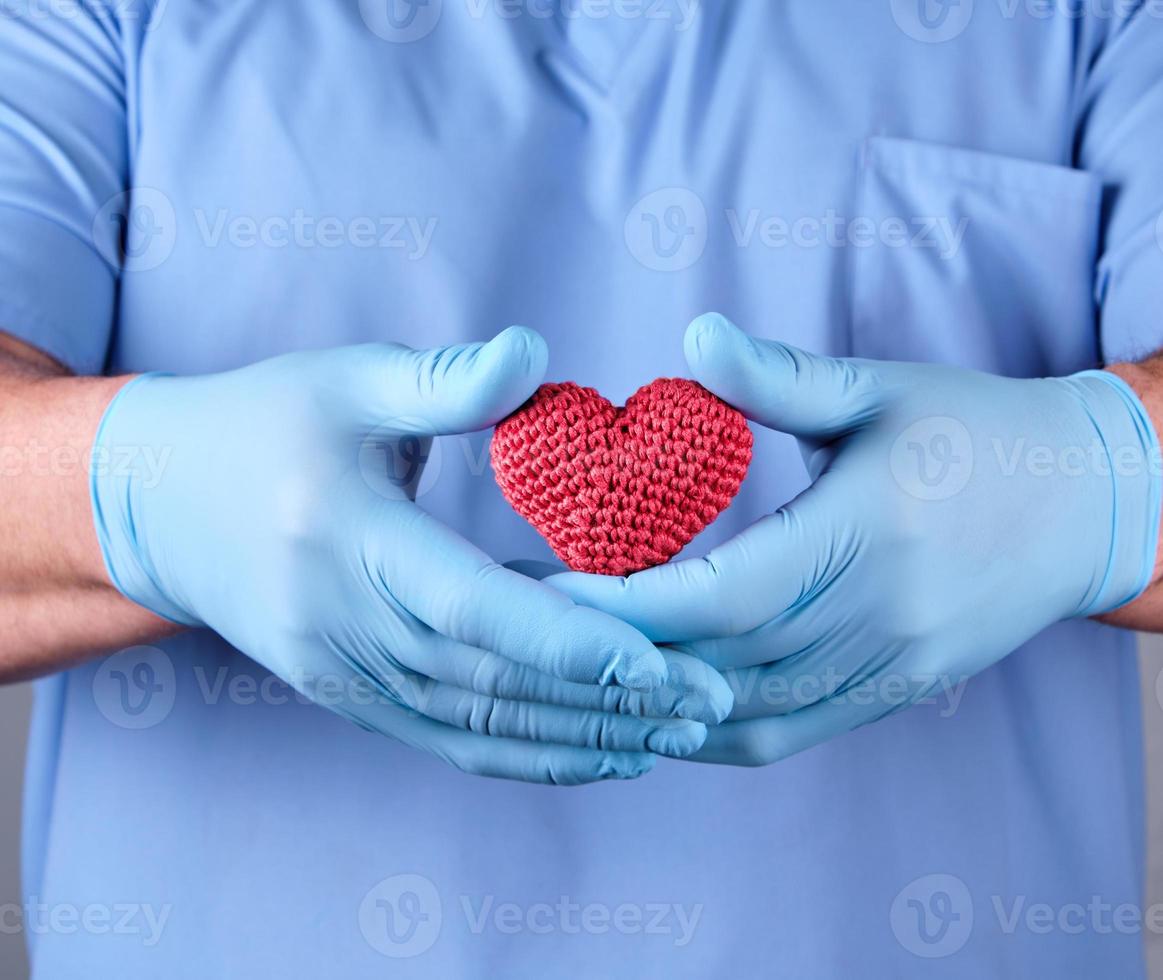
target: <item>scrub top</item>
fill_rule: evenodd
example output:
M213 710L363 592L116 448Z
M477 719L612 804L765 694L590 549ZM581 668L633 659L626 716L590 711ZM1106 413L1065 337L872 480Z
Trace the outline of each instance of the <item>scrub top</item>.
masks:
M513 322L538 328L551 346L550 378L592 385L619 401L651 378L684 374L681 334L694 315L716 309L754 333L831 354L954 363L1013 376L1059 375L1154 349L1163 337L1163 9L1152 3L1010 0L5 0L0 1L0 325L82 372L218 372L283 352L386 339L424 347L485 338ZM1139 690L1131 635L1090 622L1060 623L990 670L910 710L767 768L750 770L667 761L642 780L568 790L475 778L305 703L214 634L202 630L102 659L39 683L26 791L25 922L36 980L235 978L824 978L1141 977L1143 932L1161 925L1143 906L1144 832ZM544 542L505 504L490 474L486 433L436 442L421 504L502 561L550 557ZM696 555L791 498L808 480L791 438L757 430L755 460L737 502L686 550Z

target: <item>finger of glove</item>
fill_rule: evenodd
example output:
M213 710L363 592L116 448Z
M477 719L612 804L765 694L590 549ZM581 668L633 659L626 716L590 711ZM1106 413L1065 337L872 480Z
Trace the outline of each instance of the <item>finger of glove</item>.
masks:
M735 699L730 721L741 721L788 714L823 700L835 693L844 685L841 677L836 673L809 667L797 670L793 664L798 658L792 657L778 663L725 671L726 679L734 694Z
M551 562L534 559L516 559L504 563L504 567L537 581L541 581L550 576L567 570L567 566L560 562Z
M583 747L612 752L650 752L678 758L686 757L702 746L706 736L706 726L696 722L666 719L646 720L629 715L620 715L481 695L434 681L414 707L428 717L453 727L488 736Z
M634 779L652 770L657 757L649 753L623 753L486 736L460 730L425 717L397 704L350 705L340 713L364 729L394 738L412 747L426 751L462 771L477 775L550 785L577 785L613 779Z
M841 699L829 699L787 715L726 723L708 731L708 737L702 749L691 757L693 761L742 766L762 766L777 762L842 735L862 725L876 720L887 712L874 706L860 705Z
M376 572L384 590L430 628L463 644L487 650L560 679L585 684L617 684L634 690L651 691L665 683L667 665L658 650L640 633L615 617L577 605L556 590L498 565L442 523L410 503L389 505L383 526L364 540L365 559Z
M847 620L842 619L823 623L817 609L821 599L817 596L812 601L794 606L753 630L739 635L675 644L677 648L721 671L738 670L776 662L819 646L837 633Z
M738 720L792 714L827 700L846 700L887 713L912 703L938 688L950 688L954 680L950 675L933 676L919 671L897 669L872 641L822 636L805 650L776 662L757 667L726 671L724 675L736 698L731 720Z
M861 427L878 412L880 388L866 362L817 355L780 342L751 337L718 313L700 316L690 324L684 338L684 351L694 378L718 396L764 426L805 438L829 439Z
M425 628L425 632L407 653L408 665L419 673L467 691L499 698L650 718L679 718L710 724L720 723L731 712L732 691L717 671L692 656L663 648L659 650L667 666L667 682L651 692L639 692L620 687L567 682L496 654L459 643Z
M804 595L832 552L808 502L810 490L792 505L764 518L703 558L662 564L623 578L570 572L550 577L545 582L582 605L589 606L625 621L656 642L673 644L745 634L787 609Z
M549 357L545 342L534 330L511 326L486 343L471 343L417 350L398 344L367 345L354 349L365 355L363 371L348 371L346 382L354 396L367 406L367 421L383 431L404 435L430 436L468 433L489 427L514 411L531 396L543 379Z

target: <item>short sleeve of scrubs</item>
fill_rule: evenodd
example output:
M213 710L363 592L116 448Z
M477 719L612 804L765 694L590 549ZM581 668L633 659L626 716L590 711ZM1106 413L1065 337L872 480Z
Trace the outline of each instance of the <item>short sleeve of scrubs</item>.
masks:
M1079 98L1078 165L1103 179L1103 233L1096 281L1100 308L1102 349L1106 362L1142 358L1163 346L1163 3L1148 0L1120 19L1111 14L1105 26L1105 36L1091 56ZM1114 11L1126 10L1127 5L1114 4Z
M37 0L18 0L0 7L0 329L47 352L77 373L99 373L104 365L114 318L127 165L126 87L121 30L112 4L94 0L52 5Z

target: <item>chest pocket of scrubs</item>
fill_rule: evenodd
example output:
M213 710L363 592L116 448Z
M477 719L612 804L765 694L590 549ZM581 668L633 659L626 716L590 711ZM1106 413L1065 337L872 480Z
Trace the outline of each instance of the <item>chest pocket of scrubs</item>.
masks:
M877 137L867 140L862 151L858 210L847 235L852 264L852 345L855 356L958 364L1012 376L1063 374L1095 364L1099 355L1093 294L1102 182L1092 174L1063 167L922 142Z

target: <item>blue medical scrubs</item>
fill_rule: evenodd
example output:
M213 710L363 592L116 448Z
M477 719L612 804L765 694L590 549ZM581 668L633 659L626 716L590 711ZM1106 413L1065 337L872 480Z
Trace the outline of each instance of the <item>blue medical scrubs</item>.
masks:
M554 0L5 0L0 7L0 325L82 372L218 372L287 351L381 340L428 346L484 338L513 322L540 329L551 346L551 378L591 384L617 400L657 376L683 374L681 332L695 314L717 309L754 333L833 354L955 363L1015 376L1059 375L1156 348L1163 335L1163 16L1156 5L1008 0ZM303 703L212 633L192 632L53 677L39 685L26 802L25 883L35 980L291 978L945 978L1142 976L1144 846L1139 694L1131 636L1091 622L1057 625L963 689L758 771L669 762L638 782L567 790L478 779ZM506 506L490 475L484 435L436 443L423 505L501 560L549 557L544 543ZM788 500L808 479L790 438L757 431L756 460L737 503L688 550L695 555Z

